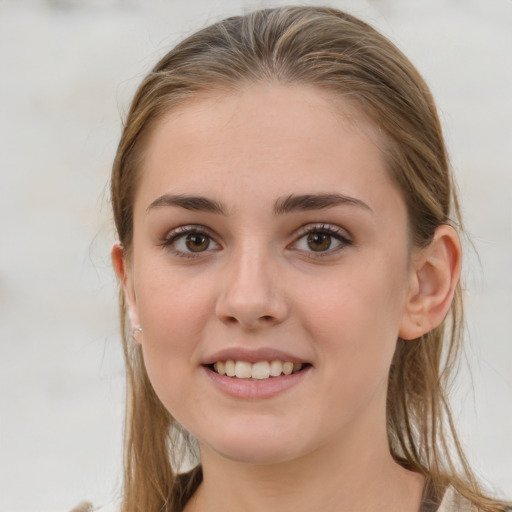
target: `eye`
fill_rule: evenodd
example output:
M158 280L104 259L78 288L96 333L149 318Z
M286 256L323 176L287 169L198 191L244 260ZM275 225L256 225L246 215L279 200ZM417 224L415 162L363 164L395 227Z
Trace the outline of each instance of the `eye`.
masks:
M322 225L315 225L303 226L299 231L299 237L291 247L296 250L313 253L332 253L352 243L348 235L344 230L337 226L321 224Z
M314 232L307 235L307 246L312 250L316 252L320 252L327 251L331 247L333 240L332 235L327 233Z
M178 250L188 250L191 252L202 252L208 249L210 242L208 235L200 233L190 233L183 236L175 243L175 248Z
M219 244L215 242L211 235L207 232L206 228L199 226L182 226L170 232L163 241L162 245L169 249L177 256L192 257L201 253L218 250L220 248Z

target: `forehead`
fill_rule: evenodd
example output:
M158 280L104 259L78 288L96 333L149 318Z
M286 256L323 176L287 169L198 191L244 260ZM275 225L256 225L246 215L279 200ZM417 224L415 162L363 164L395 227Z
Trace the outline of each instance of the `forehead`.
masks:
M334 135L332 128L348 129L366 137L379 147L384 147L385 140L380 132L354 101L332 92L310 85L298 84L257 83L241 85L235 89L218 89L200 92L178 104L159 120L150 139L149 146L155 146L160 138L176 130L192 143L201 142L213 145L217 142L225 141L231 137L230 130L236 130L238 140L244 138L248 141L253 138L264 139L266 134L273 141L277 135L282 137L281 143L287 140L291 142L306 138L312 140L313 131L316 139L329 138L329 134ZM207 140L199 141L202 136Z
M382 201L383 187L395 188L387 174L382 148L385 142L377 130L353 104L313 87L270 84L245 86L236 91L208 93L197 96L172 110L159 121L149 139L142 164L139 196L146 196L146 202L163 193L191 193L236 201L243 189L271 197L290 193L335 192L364 195L373 202Z

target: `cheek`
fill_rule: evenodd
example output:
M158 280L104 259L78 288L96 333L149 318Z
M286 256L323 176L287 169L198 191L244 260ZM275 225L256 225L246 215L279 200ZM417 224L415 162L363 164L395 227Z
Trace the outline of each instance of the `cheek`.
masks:
M379 257L356 266L351 266L350 272L340 274L339 279L331 279L325 288L326 292L310 295L310 313L303 315L305 327L317 341L322 365L333 370L329 372L329 377L336 380L343 389L342 393L358 390L374 385L386 378L395 348L405 304L406 276L404 263L396 261L394 267L385 262Z
M314 313L306 316L313 321L321 332L327 335L333 332L347 333L352 338L358 338L357 332L380 332L383 339L391 333L397 333L404 309L407 284L407 274L405 265L402 261L386 262L376 254L374 258L366 258L357 265L351 265L346 269L342 269L334 275L328 275L320 287L318 283L306 283L303 288L314 291L308 293L308 302L303 304ZM358 340L362 342L371 340Z
M144 331L142 347L147 370L155 389L167 387L168 382L191 373L197 360L195 354L204 334L204 327L212 313L212 293L202 280L180 277L179 272L170 273L168 269L153 267L151 271L141 270L139 282L143 284L136 290L138 312Z

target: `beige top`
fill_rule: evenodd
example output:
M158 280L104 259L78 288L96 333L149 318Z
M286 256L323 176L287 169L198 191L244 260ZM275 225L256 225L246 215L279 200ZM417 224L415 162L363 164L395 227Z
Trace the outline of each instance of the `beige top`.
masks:
M476 510L469 501L457 493L455 491L452 487L448 487L440 505L436 512L475 512Z

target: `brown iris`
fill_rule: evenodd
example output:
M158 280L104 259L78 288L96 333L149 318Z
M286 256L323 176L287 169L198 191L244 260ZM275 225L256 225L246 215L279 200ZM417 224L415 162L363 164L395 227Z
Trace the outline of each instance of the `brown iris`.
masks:
M314 251L319 252L325 251L330 248L331 244L331 235L324 233L320 233L316 232L314 233L310 233L307 238L307 243L310 249Z
M203 234L199 233L191 233L186 236L185 244L187 248L192 252L201 252L205 250L209 247L210 242L209 237Z

